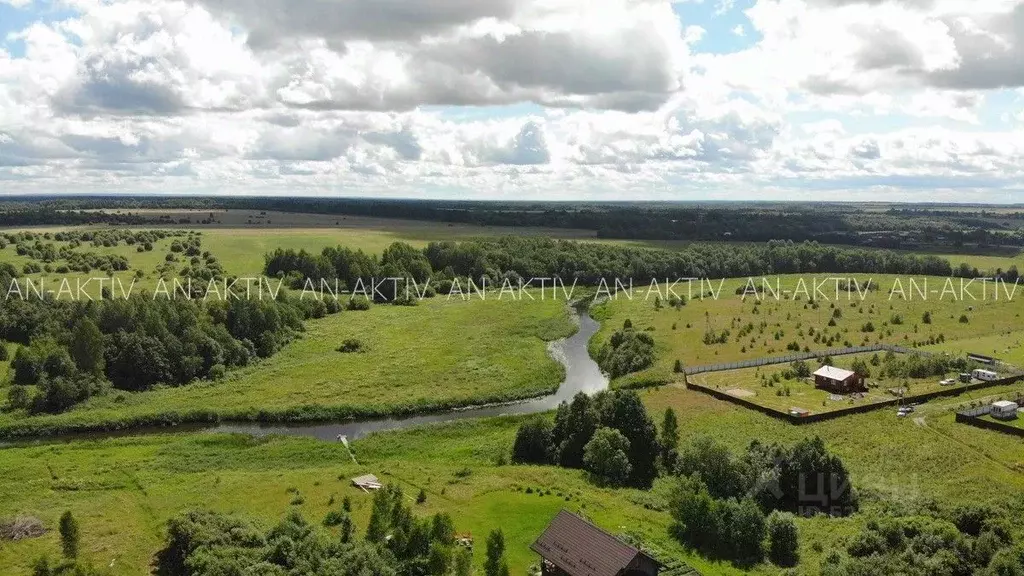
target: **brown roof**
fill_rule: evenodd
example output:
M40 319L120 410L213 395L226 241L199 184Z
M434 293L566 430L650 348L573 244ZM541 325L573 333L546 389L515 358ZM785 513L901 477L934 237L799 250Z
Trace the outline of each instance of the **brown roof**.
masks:
M551 522L543 533L530 548L571 576L618 576L640 555L645 555L637 549L621 541L578 516L563 509Z

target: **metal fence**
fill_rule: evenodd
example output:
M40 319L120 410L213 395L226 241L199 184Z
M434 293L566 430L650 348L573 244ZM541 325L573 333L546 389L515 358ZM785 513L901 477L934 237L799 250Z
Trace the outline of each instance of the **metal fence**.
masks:
M985 405L974 408L959 410L957 413L963 416L972 417L979 417L985 415L991 414L991 407L990 403Z
M932 355L926 351L889 344L880 343L871 345L828 349L812 352L799 352L783 356L767 357L724 363L685 367L683 370L686 375L692 375L704 373L770 365L791 363L795 361L822 358L826 356L838 356L870 352L885 351L891 351L895 353Z

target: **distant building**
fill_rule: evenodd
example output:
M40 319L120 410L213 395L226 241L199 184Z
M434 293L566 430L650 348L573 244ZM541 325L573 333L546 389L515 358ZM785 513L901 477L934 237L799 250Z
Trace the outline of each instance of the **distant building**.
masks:
M993 403L991 409L991 417L1004 420L1011 420L1017 418L1018 404L1011 401L1002 400Z
M992 381L998 379L998 374L993 371L982 369L976 369L972 371L972 376L977 379L984 381Z
M824 389L834 393L842 394L864 390L864 385L863 378L855 372L827 365L823 366L813 373L816 388Z
M985 364L995 364L996 359L990 356L974 353L970 353L966 356L968 360L974 361Z
M625 543L576 515L562 509L530 548L543 557L542 576L656 576L661 568L660 563L636 548Z

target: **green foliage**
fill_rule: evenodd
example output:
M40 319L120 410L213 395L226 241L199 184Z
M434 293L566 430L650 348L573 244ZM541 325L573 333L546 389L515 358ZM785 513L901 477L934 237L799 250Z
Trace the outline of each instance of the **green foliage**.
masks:
M59 530L63 556L70 559L76 558L78 554L80 545L80 535L78 523L70 511L65 511L60 518L59 525Z
M508 567L505 558L505 543L504 534L500 528L489 533L486 542L486 557L484 565L484 576L504 576L508 574Z
M257 574L277 575L310 573L317 567L315 572L343 576L362 576L368 574L379 576L397 576L405 563L412 559L398 557L371 544L363 542L343 542L336 545L327 543L319 532L294 511L265 534L250 522L241 518L214 513L197 511L186 513L171 520L168 525L167 543L157 556L156 573L160 576L218 576L226 574Z
M591 468L585 462L585 449L599 428L610 428L618 431L628 442L628 449L624 449L631 470L628 479L629 484L638 487L649 487L657 474L657 463L661 450L658 440L656 427L635 391L625 391L603 392L592 398L582 393L576 395L570 404L563 402L557 409L554 425L550 432L550 441L546 453L548 462L565 467L576 468ZM521 426L513 450L513 460L519 462L536 462L541 454L540 443L547 434L545 425L532 419Z
M549 451L551 447L553 424L544 417L537 417L529 420L522 425L517 432L512 451L512 462L518 464L545 464L551 461Z
M138 295L127 299L108 299L93 301L12 300L0 314L0 336L23 343L12 363L15 384L38 384L40 389L34 404L36 411L61 412L101 391L107 381L115 388L134 391L147 390L159 384L178 386L202 377L216 379L225 369L247 365L254 356L271 356L304 329L302 322L305 316L301 306L286 299L272 300L236 299L205 303L183 299L148 298Z
M701 479L694 477L685 477L678 480L671 495L670 512L674 522L670 527L670 533L682 542L699 550L708 556L731 560L741 565L752 565L760 561L764 554L763 546L766 530L766 516L752 499L716 499L709 493L706 485Z
M104 364L104 351L103 336L96 324L90 317L83 317L76 325L70 351L75 363L79 370L87 373L98 374L103 372Z
M347 339L343 341L342 345L337 348L337 352L348 353L352 353L359 352L363 350L363 344L360 340L356 339Z
M604 427L597 430L584 449L584 467L602 482L612 486L621 486L627 481L632 471L632 467L627 454L630 447L629 441L616 429Z
M776 511L768 515L766 527L767 537L767 548L768 558L776 565L786 567L795 566L799 559L799 533L792 514Z
M663 468L668 471L674 470L678 456L679 436L680 438L678 420L675 411L671 408L666 408L663 418L658 440L661 450L661 459Z
M652 365L654 360L654 339L648 332L637 332L628 327L613 334L608 344L602 347L596 359L600 367L613 378L642 370Z
M838 556L828 559L825 574L841 576L870 573L993 574L1019 574L1024 566L1024 549L1014 547L1014 540L1009 531L999 528L1000 518L991 512L986 512L978 535L964 532L946 518L931 516L880 515L870 517L861 531L853 536L846 545L847 559Z

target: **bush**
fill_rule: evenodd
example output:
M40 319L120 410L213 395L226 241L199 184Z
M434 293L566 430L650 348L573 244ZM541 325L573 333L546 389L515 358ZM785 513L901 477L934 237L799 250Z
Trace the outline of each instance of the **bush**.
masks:
M360 311L364 311L369 310L370 306L370 302L367 298L359 296L361 297L354 297L350 299L347 305L347 310Z
M361 352L363 349L363 345L361 341L357 339L346 339L336 350L342 353L352 353Z
M80 542L80 537L78 524L70 511L65 511L60 518L59 525L59 531L61 540L62 552L66 558L75 558L78 554Z
M31 397L29 391L25 386L17 385L13 385L9 387L8 394L8 403L10 408L15 409L28 409L31 405Z
M963 324L967 324L969 323L969 319L967 315L966 314L962 314L959 318L959 323Z
M642 370L652 365L654 360L654 341L652 336L645 332L636 332L631 329L627 328L613 334L609 342L602 347L597 358L599 366L613 378Z
M9 360L9 352L6 343L0 340L0 361L5 361Z
M767 518L768 556L775 565L786 567L795 565L799 558L799 540L798 529L791 514L777 511L773 511Z

